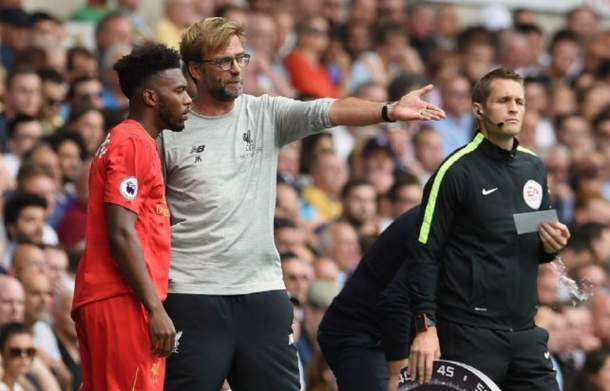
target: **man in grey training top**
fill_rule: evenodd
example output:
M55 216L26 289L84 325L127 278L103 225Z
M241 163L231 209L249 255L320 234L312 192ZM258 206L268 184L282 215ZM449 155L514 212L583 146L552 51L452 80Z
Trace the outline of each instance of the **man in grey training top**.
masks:
M218 391L226 377L233 391L295 391L300 390L296 352L291 333L292 306L285 291L279 259L273 240L273 218L275 201L277 156L280 148L289 143L337 125L367 125L386 120L441 120L444 116L444 111L420 99L432 86L412 92L395 103L368 102L354 98L320 100L301 102L285 98L257 97L242 94L244 71L250 58L244 51L245 34L242 26L222 18L208 18L190 26L183 35L180 51L196 84L198 96L192 103L192 114L181 134L166 133L158 140L167 179L167 200L170 208L172 229L172 252L169 293L165 306L177 329L183 331L177 353L170 356L167 362L166 390Z

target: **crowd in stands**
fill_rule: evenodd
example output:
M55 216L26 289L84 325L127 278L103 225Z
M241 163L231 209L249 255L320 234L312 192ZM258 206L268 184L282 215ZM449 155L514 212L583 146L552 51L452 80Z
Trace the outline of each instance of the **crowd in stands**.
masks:
M304 390L336 390L333 377L318 349L315 333L322 316L368 247L395 218L421 201L423 186L448 154L470 141L476 126L471 107L471 86L480 77L498 65L514 69L525 78L526 112L519 143L542 158L548 171L548 184L560 221L569 225L572 236L561 256L564 266L541 265L539 277L540 310L536 322L550 331L549 346L562 390L610 390L610 31L604 30L601 17L586 7L567 12L562 28L549 32L532 10L495 8L477 24L464 26L454 5L402 0L250 0L238 3L231 0L165 0L162 19L150 21L142 17L142 0L86 0L64 20L54 16L52 8L26 13L21 0L0 0L0 226L0 390L76 390L81 381L76 333L70 314L76 267L84 246L89 164L111 128L125 118L128 101L121 92L112 64L136 45L156 41L178 48L183 29L201 18L218 15L245 24L248 37L245 48L252 58L245 72L245 93L302 99L355 96L376 101L392 101L412 90L433 82L435 88L427 98L445 110L447 119L433 123L392 123L358 128L340 127L286 146L280 151L274 231L287 289L295 306L295 329ZM93 49L66 39L68 21L91 25ZM592 298L582 301L568 294L562 271Z

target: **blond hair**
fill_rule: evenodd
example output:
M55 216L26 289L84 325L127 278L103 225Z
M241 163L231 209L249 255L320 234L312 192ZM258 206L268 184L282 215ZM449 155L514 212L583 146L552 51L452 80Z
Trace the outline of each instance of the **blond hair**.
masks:
M220 17L210 17L202 20L190 26L182 35L180 45L180 52L184 62L188 65L191 61L196 62L205 59L208 55L224 50L229 44L232 37L237 36L243 45L246 39L245 30L244 26L228 19Z

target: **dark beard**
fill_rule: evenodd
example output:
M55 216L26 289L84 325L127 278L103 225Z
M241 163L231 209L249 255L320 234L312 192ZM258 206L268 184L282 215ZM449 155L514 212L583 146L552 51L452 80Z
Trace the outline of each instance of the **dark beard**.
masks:
M165 128L175 132L181 132L185 126L184 121L179 121L172 118L171 112L163 97L160 97L159 106L159 115L162 120L165 124Z

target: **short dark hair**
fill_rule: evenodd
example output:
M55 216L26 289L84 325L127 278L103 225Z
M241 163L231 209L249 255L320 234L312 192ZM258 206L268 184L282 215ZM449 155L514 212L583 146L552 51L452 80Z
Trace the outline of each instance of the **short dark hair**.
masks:
M479 103L485 107L488 98L491 93L491 84L495 79L512 80L518 82L523 86L523 78L518 74L512 70L507 68L502 67L493 70L485 75L476 82L472 90L472 103Z
M420 180L414 175L408 173L404 173L397 177L394 183L388 192L388 197L391 202L394 203L398 200L398 193L401 188L407 186L417 186L421 187L422 185Z
M70 88L68 92L68 99L74 99L76 94L77 87L81 84L91 81L97 81L101 84L102 84L101 80L95 77L87 76L80 76L75 79L71 82Z
M49 81L57 84L61 84L65 83L65 79L62 74L55 70L56 69L49 68L45 68L40 70L39 70L38 74L43 82Z
M8 137L12 139L15 135L18 126L22 124L31 122L38 121L35 117L28 115L22 114L18 114L15 118L10 121L9 120L8 129Z
M10 337L14 335L25 334L32 336L32 332L22 323L15 322L11 322L4 325L0 328L0 350L4 350L6 344Z
M45 211L47 207L47 203L46 199L36 194L22 192L18 192L12 196L12 198L4 205L4 220L5 228L12 224L16 223L21 213L25 208L32 207L42 207ZM7 228L7 234L9 232Z
M350 180L346 183L342 189L341 193L341 197L344 198L348 196L351 192L353 190L358 187L363 186L367 186L375 188L371 181L365 178L355 178ZM375 193L377 193L376 190Z
M66 70L70 71L74 70L75 64L75 58L78 56L82 56L86 58L95 60L94 54L88 49L82 46L76 46L69 49L66 55L67 57Z
M159 43L154 43L135 48L131 53L118 60L113 67L118 74L121 89L127 98L131 98L136 90L140 88L152 78L170 69L177 69L181 70L181 58L178 51L163 44Z
M36 68L30 65L21 65L13 67L8 73L6 80L6 86L7 90L11 89L14 79L20 76L25 75L38 75Z
M565 29L559 31L555 33L551 40L548 52L552 53L558 43L564 41L569 41L579 46L580 40L577 34L569 30Z
M65 129L59 131L45 139L51 146L53 150L57 153L60 147L64 142L69 141L76 143L80 150L79 156L82 162L88 158L88 152L87 147L82 137L79 133L70 131Z

